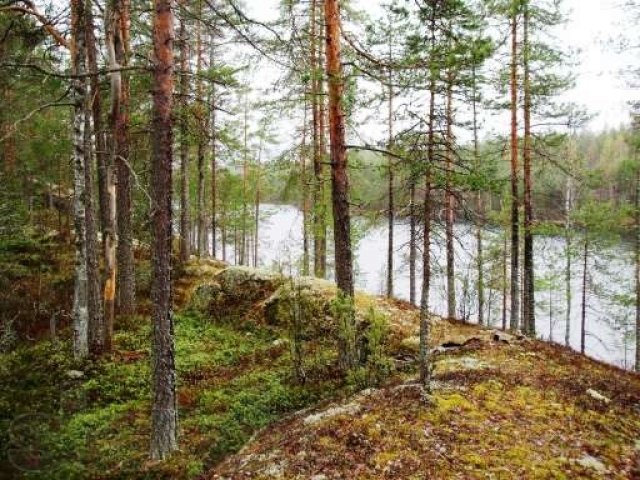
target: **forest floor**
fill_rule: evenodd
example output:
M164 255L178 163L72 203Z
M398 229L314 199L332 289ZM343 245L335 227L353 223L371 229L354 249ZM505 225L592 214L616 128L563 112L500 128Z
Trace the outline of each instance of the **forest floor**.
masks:
M180 450L165 463L148 460L150 392L148 301L141 301L140 315L118 320L114 354L98 361L75 362L67 330L61 329L56 340L46 338L21 345L0 357L0 478L75 479L246 479L403 479L494 478L499 479L640 478L640 376L587 359L562 347L500 335L490 330L434 318L433 347L440 347L436 356L432 394L425 399L416 385L414 357L418 312L406 304L358 294L358 308L373 307L385 313L391 322L392 353L397 369L379 387L363 389L334 372L329 354L314 353L324 368L309 372L306 383L295 382L287 333L283 328L258 322L217 322L188 306L196 285L213 280L222 267L214 262L205 262L185 268L176 284L176 337L180 423ZM39 285L41 296L46 297L47 282L26 282L31 266L39 257L29 250L11 257L13 263L27 266L13 269L11 284ZM61 267L72 257L47 248L56 285L70 285ZM141 300L147 291L149 274L142 257L139 278Z

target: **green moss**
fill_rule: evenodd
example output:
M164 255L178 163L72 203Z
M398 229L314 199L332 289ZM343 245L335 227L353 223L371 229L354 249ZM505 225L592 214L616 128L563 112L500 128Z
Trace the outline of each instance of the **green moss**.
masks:
M178 367L181 435L181 451L166 462L151 464L148 460L150 394L149 323L147 318L133 317L123 320L126 328L115 335L115 355L98 362L75 363L69 344L43 342L0 356L0 446L4 464L10 451L19 457L17 464L26 463L29 451L38 449L40 458L24 478L52 479L101 478L153 479L160 478L182 479L195 478L219 459L241 448L254 432L274 421L287 412L307 406L335 391L336 386L330 382L301 386L292 381L286 349L274 350L273 341L278 332L253 326L252 330L240 330L228 325L216 325L194 314L176 316L176 362ZM72 369L84 372L80 379L71 379L67 372Z

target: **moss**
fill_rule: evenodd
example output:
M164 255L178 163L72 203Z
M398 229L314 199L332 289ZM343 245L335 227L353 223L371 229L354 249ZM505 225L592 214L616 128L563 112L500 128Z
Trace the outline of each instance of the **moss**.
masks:
M128 330L118 332L115 338L116 351L113 356L98 362L78 363L74 361L69 344L44 342L0 356L0 419L4 428L0 429L1 453L6 456L8 449L25 458L28 450L40 449L39 463L24 478L55 479L108 478L149 479L163 478L180 479L195 478L215 462L240 448L256 430L270 424L285 413L304 407L332 394L339 385L329 381L302 387L291 381L289 365L285 349L274 350L273 341L277 334L269 329L255 327L249 331L235 328L230 325L216 325L194 314L176 316L176 362L178 367L181 435L181 450L167 462L148 463L148 453L150 394L149 321L142 317L125 321ZM66 375L71 368L83 371L83 377L74 381Z

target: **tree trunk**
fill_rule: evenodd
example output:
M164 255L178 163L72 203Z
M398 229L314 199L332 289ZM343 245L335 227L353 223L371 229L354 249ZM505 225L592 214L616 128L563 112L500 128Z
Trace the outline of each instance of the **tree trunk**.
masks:
M98 230L96 225L93 195L93 165L94 161L93 142L93 132L90 102L91 96L90 91L85 100L83 116L85 124L84 133L84 142L85 160L84 164L85 186L83 201L85 212L87 279L88 306L89 312L88 336L90 355L97 357L103 353L104 343L104 328L101 304L100 273L98 255ZM85 14L91 6L90 1L85 1Z
M635 370L640 372L640 168L637 167L638 160L636 160L636 177L635 214L635 293L635 347Z
M565 191L565 222L564 226L565 244L565 293L566 301L565 324L565 344L568 348L570 344L571 321L572 303L572 233L573 225L572 227L571 217L573 205L573 179L570 172L567 176ZM570 154L570 160L574 157Z
M90 102L85 113L85 143L88 154L85 164L86 195L85 200L87 231L87 260L89 287L90 314L89 337L89 347L92 355L99 356L107 349L105 318L103 314L100 289L100 276L99 257L97 241L98 228L95 216L93 185L94 158L98 158L98 170L104 162L105 147L102 134L101 119L101 94L97 77L93 75L90 81L90 96L86 99ZM96 49L92 5L92 0L86 0L85 5L85 15L87 60L88 72L93 73L97 72ZM99 178L98 184L100 197L100 191L101 183Z
M303 230L303 257L302 274L307 277L310 272L309 232L308 224L309 222L309 200L308 185L309 187L306 161L307 149L306 151L307 128L307 103L305 99L304 108L302 135L302 143L300 151L301 178L302 194ZM315 153L315 137L314 139L314 155ZM312 103L312 108L316 107Z
M510 81L511 95L511 279L510 292L511 296L510 303L510 330L517 331L520 325L519 317L520 311L519 298L519 242L519 187L518 164L518 123L517 119L518 101L517 68L517 12L514 6L511 22L512 31L511 36L511 77Z
M87 155L85 141L85 110L87 91L86 67L85 22L84 0L72 0L71 6L72 12L72 35L74 40L71 58L73 71L76 76L72 81L74 106L73 113L73 144L74 148L73 161L74 191L73 203L75 234L75 278L73 306L74 353L77 358L86 358L89 353L89 285L87 265L85 202L86 189L85 164Z
M424 231L423 236L423 261L422 284L420 311L420 328L419 351L420 379L421 385L426 392L430 392L431 384L431 371L432 371L429 342L430 338L430 294L431 266L431 250L432 192L432 168L434 160L435 124L436 79L432 68L430 68L429 103L427 161L425 172L425 192L423 214ZM431 35L430 40L431 51L434 52L435 44L436 14L434 9L432 9L430 24Z
M311 33L310 43L311 47L311 69L312 73L311 88L313 132L313 169L314 173L313 192L313 217L314 259L314 275L319 278L324 278L326 274L326 205L324 193L324 167L323 163L324 147L324 101L322 93L323 78L320 66L318 47L322 43L318 41L319 36L317 32L317 0L312 0L310 21Z
M207 249L206 244L207 231L205 221L205 152L206 142L205 138L207 130L205 117L204 92L204 87L202 79L203 61L202 22L197 19L196 38L196 69L197 73L196 88L196 118L198 126L197 139L197 202L196 206L197 226L197 253L199 258L206 256ZM199 17L202 18L203 9L202 6L202 0L198 0L198 5Z
M329 80L329 121L332 185L332 199L334 224L335 265L336 281L339 293L344 299L347 310L344 314L345 325L342 334L340 349L341 362L345 370L349 370L355 366L356 359L355 344L355 314L353 302L354 294L353 264L351 242L351 223L349 203L349 191L348 162L345 141L345 121L343 107L344 82L341 61L340 6L338 0L325 0L326 50L327 76Z
M261 192L261 160L263 145L263 139L261 136L256 163L255 197L254 208L254 226L253 249L253 266L257 268L258 267L259 243L259 228L260 214Z
M586 300L587 292L588 270L588 253L589 243L586 230L583 249L583 269L582 288L581 333L581 353L584 354L586 349Z
M453 116L453 77L451 69L449 69L447 81L446 122L447 121L445 146L446 150L445 185L445 224L446 256L447 296L448 318L452 319L456 318L455 266L454 233L454 219L455 199L453 193L452 177L453 169L453 134L452 130Z
M180 157L180 258L182 263L186 263L191 255L189 203L189 155L187 111L188 83L188 79L187 72L189 68L188 38L186 26L185 12L183 10L180 15L179 32L178 37L180 44L180 60L179 101L179 133L180 143L179 147ZM181 0L181 7L182 11L186 4L186 0Z
M349 205L349 183L347 167L347 158L345 142L345 121L342 102L344 87L341 59L339 0L325 0L327 75L329 79L329 122L331 153L332 181L333 192L332 197L334 221L335 264L337 285L343 294L349 297L353 297L354 291L352 252L351 245L351 223Z
M531 122L531 95L530 72L529 15L529 6L527 0L523 4L523 22L524 26L523 45L523 59L524 81L523 89L524 99L524 135L523 156L524 178L524 259L523 263L524 275L523 295L524 309L523 323L526 335L534 338L536 334L535 317L535 295L534 258L533 215L532 182L531 167L532 143Z
M212 257L216 259L217 253L217 142L216 109L217 102L216 93L216 84L212 81L211 88L211 113L210 117L211 147L211 226L212 248ZM212 37L210 51L210 68L213 69L215 65L215 46L214 39Z
M152 407L151 459L165 459L177 446L177 425L176 380L174 337L174 324L172 310L171 250L172 238L172 111L173 79L173 17L170 0L156 0L153 28L153 39L155 58L153 86L152 173L152 194L153 198L152 227L153 272L151 294L153 304L152 317L153 328L152 365L153 402Z
M107 175L108 159L105 134L102 123L102 95L100 89L99 77L93 74L90 78L92 116L95 139L97 166L98 190L100 228L103 238L103 242L106 242L106 236L105 231L108 225L109 214L108 207L109 197ZM98 71L97 62L97 49L94 28L94 19L92 9L87 5L86 18L86 23L87 63L89 71L93 73Z
M248 220L248 203L249 199L248 192L248 173L249 167L248 134L248 100L245 94L244 115L244 120L243 159L242 192L242 215L240 255L239 261L241 265L247 265L247 252Z
M126 315L132 315L135 311L136 299L135 270L133 246L133 233L131 220L132 210L131 185L131 174L129 160L129 100L130 94L128 75L124 71L121 76L121 89L119 110L115 120L115 133L117 149L117 154L115 163L117 172L117 216L118 238L117 247L118 301L119 313ZM115 52L118 65L127 68L129 55L129 33L130 15L129 0L118 0L114 2L117 9L119 35L115 36Z
M508 262L508 252L509 248L508 241L508 235L505 227L504 239L503 237L502 262L503 269L502 273L502 328L505 332L507 330L508 294L508 270L507 266Z
M476 241L476 259L477 281L478 309L478 325L485 325L484 313L485 307L485 296L483 246L484 207L482 191L479 188L476 194L476 227L475 231ZM473 131L473 147L474 163L477 173L481 169L479 150L478 125L477 103L478 101L478 88L475 61L472 70L472 99Z
M394 196L394 171L393 158L390 154L387 159L388 163L388 203L387 208L388 222L387 279L386 295L390 298L394 296L394 233L395 215ZM388 68L388 143L387 147L390 152L393 147L394 135L393 112L393 107L394 93L392 81L393 81L392 69ZM391 62L391 51L388 58Z
M409 215L410 229L409 256L409 292L410 302L412 305L416 305L416 272L417 250L417 231L416 218L417 214L415 206L416 204L416 184L414 175L412 172L409 185L410 193Z

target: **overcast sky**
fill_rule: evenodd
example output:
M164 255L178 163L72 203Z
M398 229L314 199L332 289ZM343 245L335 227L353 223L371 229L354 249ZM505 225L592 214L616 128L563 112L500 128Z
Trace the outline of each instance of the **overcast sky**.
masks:
M568 15L568 22L555 32L558 41L566 48L579 51L576 64L572 69L576 77L576 87L565 94L564 99L572 101L584 106L594 117L587 127L592 130L598 130L609 127L616 127L628 121L628 102L634 98L634 93L620 76L620 72L628 65L638 63L632 52L620 53L617 48L612 46L611 40L618 38L625 28L624 21L625 14L620 6L623 0L563 0L563 9ZM278 0L246 0L246 4L253 17L263 19L276 19L278 12ZM375 17L382 0L359 0L355 3Z

